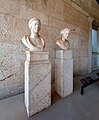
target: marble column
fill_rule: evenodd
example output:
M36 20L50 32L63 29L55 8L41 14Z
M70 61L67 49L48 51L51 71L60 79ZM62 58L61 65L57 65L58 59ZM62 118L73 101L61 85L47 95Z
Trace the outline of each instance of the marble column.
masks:
M73 66L72 51L70 50L65 51L63 50L57 50L56 52L55 67L55 89L58 94L63 98L71 94L72 94L73 90Z
M27 51L26 53L25 70L25 103L26 109L28 116L29 117L37 113L51 105L51 64L49 63L48 52L33 52Z

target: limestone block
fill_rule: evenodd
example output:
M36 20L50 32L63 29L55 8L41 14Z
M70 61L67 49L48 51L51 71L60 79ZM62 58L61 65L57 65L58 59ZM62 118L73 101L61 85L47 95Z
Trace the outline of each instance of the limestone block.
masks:
M71 14L71 16L67 15L63 15L63 18L66 23L74 24L73 23L73 18Z
M49 57L51 58L55 58L55 49L52 48L48 50L50 51Z
M72 94L73 90L73 65L72 52L71 50L65 51L61 50L57 50L56 52L55 67L55 89L58 94L63 98L71 94Z
M60 13L63 13L63 7L64 5L62 0L58 0L58 2L56 2L55 7L56 11Z
M19 15L19 3L12 0L1 0L0 3L0 12L6 13L16 16L14 15Z
M88 49L84 49L83 51L83 55L84 57L88 57ZM84 46L84 48L85 48L85 47Z
M87 67L88 63L88 57L80 57L80 61L79 59L80 65L80 74L86 74L88 71Z
M79 57L81 53L81 50L75 49L73 49L73 58Z
M20 50L21 51L18 45L15 45L7 43L1 43L0 46L0 53L1 51L0 56L0 82L1 80L0 85L0 91L3 91L1 92L0 93L0 99L1 99L11 96L15 95L19 93L22 93L23 91L23 63L25 56L24 58L24 54L21 54Z
M74 74L78 74L79 72L80 63L80 59L79 58L81 57L77 57L73 59L73 70Z
M10 60L3 59L2 61L0 58L0 92L1 90L0 95L0 99L7 98L7 97L15 95L23 92L23 71L22 67L23 69L22 65L23 66L22 62L18 61Z
M66 2L71 5L72 1L70 0L64 0L64 2Z
M67 15L65 16L70 15L72 14L71 7L69 4L65 3L64 4L64 15Z
M26 1L24 0L20 0L19 3L23 5L26 5Z
M6 59L10 59L10 61L13 55L12 48L13 50L13 45L9 44L4 44L6 43L2 44L1 43L0 50L1 54L0 55L0 60ZM8 55L9 55L9 56L8 57Z
M78 0L71 0L76 3L80 6L81 4L82 3Z
M49 1L46 3L48 3L48 7L54 9L55 9L55 7L56 1L51 0L47 0Z
M56 11L52 11L51 16L52 16L60 20L63 20L63 13L58 12Z
M24 61L25 60L25 56L23 52L22 53L22 49L18 44L12 45L14 44L5 43L1 43L0 46L0 52L1 52L0 56L0 60L6 60L19 61Z
M6 43L14 45L18 45L18 47L20 43L20 39L24 36L23 35L28 33L29 31L26 23L28 22L26 20L17 18L12 16L8 14L6 14L0 13L0 20L2 24L0 24L0 29L1 27L0 32L0 37L1 35L0 43L1 41L4 45Z
M37 113L51 105L51 64L49 62L45 62L48 61L48 53L46 52L31 52L29 53L28 51L27 57L25 63L25 104L28 116L29 117ZM28 54L30 54L30 59L28 55Z
M49 37L51 42L50 45L53 46L53 45L54 40L56 45L56 41L58 39L60 38L60 33L59 35L60 30L58 29L59 28L49 27ZM56 40L55 40L55 39L56 39Z
M56 18L49 16L49 26L55 27L59 29L61 29L62 23L62 21Z
M75 38L73 45L73 47L77 49L79 47L78 42L80 40L76 39Z
M0 70L0 81L4 80L5 78L3 71Z
M34 17L38 16L38 12L37 12L30 7L28 9L28 7L24 5L20 5L20 18L24 19L28 19L28 20Z
M63 1L59 0L58 2L54 0L48 0L47 5L48 5L48 9L49 9L48 15L50 15L58 19L63 20Z
M24 5L20 5L20 18L24 19L28 19L28 20L34 17L36 17L40 19L42 24L48 25L48 16L47 15L40 12L34 10L30 7L28 7Z
M40 17L38 18L40 19L42 24L47 25L48 25L48 15L47 15L43 13L39 12L39 15L36 17Z
M41 26L40 35L43 36L44 40L46 40L47 42L48 37L48 33L49 27L45 25L42 24Z

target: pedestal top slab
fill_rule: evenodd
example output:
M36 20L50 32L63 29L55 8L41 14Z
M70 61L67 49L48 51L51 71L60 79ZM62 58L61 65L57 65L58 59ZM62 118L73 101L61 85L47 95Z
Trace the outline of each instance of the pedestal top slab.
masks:
M71 59L72 57L72 50L56 50L56 59Z
M45 61L49 61L49 53L47 52L38 52L26 51L26 61L35 62Z

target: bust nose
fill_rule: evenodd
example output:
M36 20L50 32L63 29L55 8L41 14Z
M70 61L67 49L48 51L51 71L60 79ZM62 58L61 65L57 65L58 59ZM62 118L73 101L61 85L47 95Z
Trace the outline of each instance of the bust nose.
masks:
M38 26L35 26L35 28L38 28Z
M38 24L35 25L37 29L39 26Z

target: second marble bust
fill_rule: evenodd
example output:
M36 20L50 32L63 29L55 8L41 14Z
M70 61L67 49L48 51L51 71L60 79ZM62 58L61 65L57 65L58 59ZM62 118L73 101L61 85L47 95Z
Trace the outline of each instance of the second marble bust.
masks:
M68 38L70 34L71 30L68 28L64 28L66 29L63 29L60 31L61 39L59 39L56 43L60 48L64 50L68 50L70 45L69 40L68 42Z
M28 24L31 34L29 35L27 35L22 38L22 42L29 50L30 51L44 51L45 46L45 42L43 38L39 35L39 32L41 28L41 23L39 19L34 17L34 18L31 19Z

